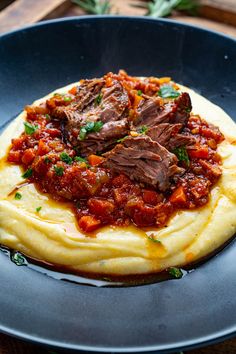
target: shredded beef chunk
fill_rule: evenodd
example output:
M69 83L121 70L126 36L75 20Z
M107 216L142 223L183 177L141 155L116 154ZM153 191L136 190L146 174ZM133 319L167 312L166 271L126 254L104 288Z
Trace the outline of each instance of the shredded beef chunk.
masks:
M128 106L128 96L127 92L119 81L115 80L110 87L105 87L105 83L104 79L96 79L92 80L84 80L81 85L77 87L77 93L72 103L68 105L53 107L51 113L54 117L62 119L63 134L64 140L70 142L73 146L78 147L83 155L94 152L101 152L113 145L116 140L125 136L128 132L128 123L125 117L128 113L126 110ZM101 123L101 129L89 132L89 130L82 139L80 134L81 128L86 127L88 122L97 122Z
M76 140L75 143L79 148L82 155L85 156L94 153L94 152L99 153L113 147L117 140L127 135L128 133L128 124L127 119L123 119L119 121L111 121L104 124L100 131L95 133L91 133L87 135L84 141L80 141Z
M107 158L106 162L106 166L116 173L125 173L131 180L135 180L137 181L159 189L159 190L164 191L169 187L171 177L176 174L181 173L182 169L177 166L177 160L176 156L163 147L158 143L146 136L141 137L131 138L124 139L123 144L118 144L114 149L103 155Z
M187 135L185 135L178 132L182 129L182 124L178 123L175 124L163 123L151 128L147 131L147 134L152 140L157 142L169 150L172 151L176 148L182 146L188 146L192 145L196 142L195 141L194 137Z
M146 98L140 102L137 110L137 114L133 122L133 126L140 126L145 125L149 127L152 127L162 123L178 123L185 124L189 118L192 107L190 98L188 93L182 93L178 98L163 105L161 99L157 97L155 98Z

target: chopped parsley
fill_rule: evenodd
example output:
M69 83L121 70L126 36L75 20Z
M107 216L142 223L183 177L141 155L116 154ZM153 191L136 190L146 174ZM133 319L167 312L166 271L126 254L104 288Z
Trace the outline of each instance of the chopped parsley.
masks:
M61 166L54 166L54 170L56 175L58 176L62 176L64 172L64 168Z
M15 263L18 266L26 265L27 263L26 259L18 252L13 252L11 255L11 261Z
M139 128L138 129L138 133L145 134L146 134L146 133L148 129L149 128L145 125L144 125Z
M155 243L161 244L161 241L153 238L153 236L149 235L151 236L146 236L149 238L147 239Z
M45 163L48 164L52 162L52 161L49 157L45 157L44 160Z
M162 86L158 92L158 95L163 98L175 98L179 97L180 93L176 90L170 85L166 85Z
M178 279L182 278L183 277L183 273L181 269L175 267L171 267L168 269L168 273L172 276L171 277Z
M62 152L60 155L60 157L61 161L62 161L70 165L73 163L73 159L65 152Z
M95 99L95 104L98 105L101 103L102 99L102 94L99 94Z
M64 99L64 101L68 102L72 100L73 99L69 96L65 96Z
M35 126L27 122L24 122L25 129L25 133L28 135L32 135L38 128L38 126Z
M73 159L77 162L83 162L87 164L87 160L86 159L79 156L77 156Z
M100 121L96 121L98 122L87 122L87 124L80 129L80 135L79 133L80 140L84 140L87 134L91 132L99 132L103 126L103 123Z
M123 142L125 139L129 137L128 135L124 137L117 140L116 142L119 143Z
M180 146L182 147L178 147L173 150L173 152L177 157L179 161L181 161L185 162L188 167L190 164L190 162L188 154L185 146Z
M18 192L17 193L16 191L15 196L14 198L17 200L20 200L22 198L22 194Z
M138 90L137 93L138 96L142 96L143 92L140 90Z
M40 206L36 208L36 212L38 212L43 208Z
M22 175L23 176L21 177L26 179L32 177L33 171L33 169L31 168L27 169L26 172Z
M49 114L45 114L45 116L46 120L50 120L51 118Z

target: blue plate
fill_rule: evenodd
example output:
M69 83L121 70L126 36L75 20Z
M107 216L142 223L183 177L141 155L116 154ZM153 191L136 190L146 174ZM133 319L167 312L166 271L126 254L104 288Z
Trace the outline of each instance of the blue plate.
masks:
M151 351L170 352L219 341L234 335L236 331L236 261L236 253L235 242L232 243L216 256L180 280L172 280L150 285L122 288L104 288L84 286L55 279L26 267L16 267L4 254L0 253L0 282L1 286L0 299L0 330L11 335L60 348L76 350L114 352L134 352ZM146 76L170 76L177 81L193 88L220 106L235 119L236 115L236 43L233 39L213 32L167 20L156 20L145 18L112 16L70 18L44 22L0 36L0 120L2 126L17 115L25 105L55 89L83 78L90 78L123 68L131 75Z

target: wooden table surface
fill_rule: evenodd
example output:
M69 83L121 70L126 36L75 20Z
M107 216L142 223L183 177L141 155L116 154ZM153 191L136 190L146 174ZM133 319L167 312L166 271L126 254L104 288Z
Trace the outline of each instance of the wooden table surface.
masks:
M0 0L0 34L13 29L45 19L69 16L78 16L84 13L78 6L74 5L68 0ZM199 13L201 17L191 17L181 14L175 14L171 18L190 23L215 30L227 34L236 38L236 0L200 0L202 4ZM54 350L48 349L10 337L0 333L0 354L38 354L55 353ZM186 351L185 354L236 354L236 339L231 339L216 345L213 345L191 351ZM133 7L139 0L111 0L113 7L113 11L126 15L144 15L145 11L139 8Z

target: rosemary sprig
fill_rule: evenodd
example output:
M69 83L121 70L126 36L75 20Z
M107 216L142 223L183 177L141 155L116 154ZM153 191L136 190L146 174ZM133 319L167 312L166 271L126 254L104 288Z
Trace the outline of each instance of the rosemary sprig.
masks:
M166 17L172 14L173 9L174 10L187 12L192 15L195 15L199 6L198 1L199 0L153 0L146 3L144 3L140 6L148 9L146 15L149 16L156 18L157 17Z
M72 0L72 2L79 6L88 13L97 15L108 14L110 13L111 9L111 7L110 0Z

